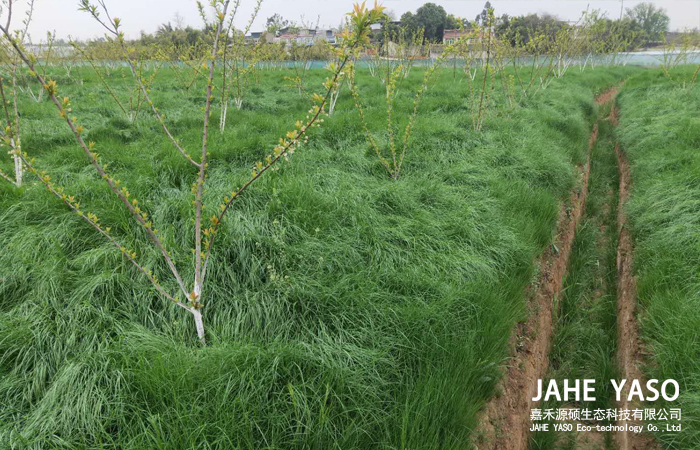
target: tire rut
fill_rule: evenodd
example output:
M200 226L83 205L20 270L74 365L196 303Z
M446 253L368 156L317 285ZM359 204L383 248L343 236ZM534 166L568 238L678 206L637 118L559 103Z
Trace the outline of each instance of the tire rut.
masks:
M591 151L598 138L598 123L596 122L590 135L586 163L578 168L581 181L570 195L569 207L562 205L559 212L556 242L549 246L538 260L539 274L536 281L528 287L528 308L530 312L527 321L517 325L509 342L510 359L504 375L497 388L502 394L493 397L484 407L478 427L472 439L472 447L482 450L523 450L529 447L530 412L540 403L531 401L537 390L537 381L545 377L549 367L549 354L554 330L553 317L554 299L560 296L577 227L585 209L591 165ZM596 97L597 105L605 104L615 98L617 87Z
M633 409L641 406L627 401L631 385L630 380L638 380L642 386L646 386L646 378L638 366L643 360L638 329L638 320L635 314L637 307L637 301L636 278L633 272L633 259L634 247L633 240L627 225L627 218L624 207L630 196L631 175L629 162L620 144L616 143L615 148L619 177L619 205L617 218L618 236L617 263L617 323L618 343L617 362L621 378L628 380L622 391L621 401L617 404L620 409ZM650 435L630 433L629 431L619 431L616 435L616 442L619 450L636 450L657 449L661 448ZM614 106L611 116L613 125L617 126L618 110ZM631 423L618 421L619 427ZM642 425L642 423L630 422L634 425Z
M511 357L503 378L497 388L502 394L491 399L483 409L480 422L472 440L473 446L480 450L524 450L529 447L530 411L539 404L532 401L538 380L545 378L549 365L549 355L554 329L553 317L554 299L560 296L577 227L583 215L587 198L591 161L591 150L598 137L598 121L591 132L586 164L578 168L582 181L570 196L571 208L561 207L557 224L557 239L538 260L539 274L537 281L528 287L528 305L530 313L527 321L516 326L509 344ZM644 359L638 328L636 278L633 272L634 242L629 230L625 207L630 195L630 165L623 150L617 142L614 147L619 178L617 222L617 317L617 363L622 379L637 380L645 387L646 380L640 366ZM662 448L649 434L617 431L613 442L619 450L650 450ZM628 381L623 389L621 400L617 405L619 409L635 409L641 406L626 400L631 385ZM620 85L598 96L595 102L600 105L615 101ZM619 112L613 103L609 119L613 126L617 126ZM635 421L617 421L616 426L644 425Z

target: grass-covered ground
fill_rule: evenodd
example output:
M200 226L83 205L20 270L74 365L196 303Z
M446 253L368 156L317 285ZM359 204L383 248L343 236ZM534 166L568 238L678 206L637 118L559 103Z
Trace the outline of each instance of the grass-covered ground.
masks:
M557 301L555 309L555 334L550 355L550 368L547 381L556 380L561 386L564 380L595 380L595 401L589 402L561 401L551 400L542 404L541 409L578 409L587 408L591 410L617 408L610 379L619 379L615 356L617 351L616 296L616 270L618 185L617 163L614 150L615 143L612 123L607 118L613 101L602 108L597 143L591 148L591 164L588 195L583 218L577 229L562 296ZM583 432L569 431L554 430L554 426L550 425L549 430L535 432L530 448L569 450L598 448L602 449L614 449L612 441L613 433ZM609 425L611 421L579 422L587 425ZM550 424L559 423L549 419Z
M700 193L700 88L684 89L664 78L659 71L633 77L620 94L621 118L618 133L620 141L629 158L632 172L632 189L628 211L636 244L635 262L638 285L639 302L643 311L641 333L649 353L647 373L658 380L675 379L680 383L681 395L677 401L657 407L682 408L682 431L678 433L659 432L656 438L671 448L682 449L700 448ZM672 75L679 81L691 78L693 69L680 69Z
M634 72L633 68L600 69L582 74L573 71L512 111L499 102L490 109L483 131L475 134L467 105L468 86L446 70L425 95L400 181L391 181L367 144L349 93L343 92L335 114L293 160L246 192L223 224L212 263L204 313L209 346L200 347L190 317L158 296L149 283L114 248L39 185L19 189L0 183L0 448L123 449L272 449L465 448L479 408L493 393L511 329L524 315L524 288L534 275L534 260L551 241L559 206L575 183L575 165L583 162L592 123L597 116L594 95ZM186 279L192 278L191 188L196 172L167 142L153 117L145 111L135 125L128 122L93 75L83 72L83 86L58 77L61 94L72 96L74 109L103 158L153 218ZM21 97L23 147L53 179L81 201L83 210L94 212L174 291L158 254L89 165L52 105ZM285 85L281 72L265 72L240 113L230 108L226 133L212 133L208 208L215 209L224 195L247 178L251 168L308 110L310 103ZM200 144L202 85L184 93L176 79L163 72L153 88L154 99L183 145L194 153ZM358 78L373 131L384 130L383 86L364 72ZM405 122L423 73L417 67L400 87L395 114ZM660 347L660 359L672 361L678 370L694 363ZM114 73L112 82L120 96L131 86L128 78ZM309 77L311 86L319 86L326 73L318 70ZM698 187L678 177L686 192ZM648 303L652 296L643 280L641 288ZM677 309L690 304L674 295Z

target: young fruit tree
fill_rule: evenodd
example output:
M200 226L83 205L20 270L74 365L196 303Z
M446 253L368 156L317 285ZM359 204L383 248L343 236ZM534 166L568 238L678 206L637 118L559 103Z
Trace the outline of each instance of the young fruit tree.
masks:
M442 65L444 57L442 57L426 69L422 82L414 98L412 111L403 132L403 137L400 137L400 143L397 143L397 126L395 122L394 106L397 94L397 88L399 81L403 79L405 70L401 65L395 68L386 80L386 105L388 150L381 145L374 136L370 128L365 112L360 91L355 81L355 68L353 63L349 70L349 79L350 91L355 103L361 123L365 132L367 142L374 151L381 164L393 180L399 179L403 163L410 144L411 135L418 113L418 108L423 97L428 88L428 84L438 67Z
M194 249L194 263L193 280L180 276L181 272L151 218L144 208L122 183L111 174L99 153L98 143L84 141L85 127L77 117L72 116L72 99L61 95L58 83L40 71L35 55L27 50L12 27L12 12L13 0L6 0L5 19L0 25L3 40L26 67L30 76L40 83L92 167L133 219L143 230L168 267L171 279L166 283L160 281L152 271L140 262L137 254L122 244L126 237L117 235L94 214L83 210L78 200L53 181L46 171L38 169L36 163L23 152L15 151L27 171L32 174L54 195L122 253L150 282L158 293L192 315L198 337L202 344L206 343L202 312L206 296L207 269L211 263L212 250L221 225L237 199L253 184L264 175L277 169L276 165L287 159L307 141L313 128L321 126L331 94L348 63L359 56L359 49L369 41L370 24L378 20L383 9L376 5L371 9L357 3L350 15L351 28L340 37L340 44L334 51L338 62L333 73L323 83L324 93L313 95L313 105L304 119L297 121L293 129L280 139L268 156L254 164L250 176L240 187L232 187L229 195L222 199L217 213L206 219L204 208L209 162L209 131L216 69L222 55L221 41L224 28L230 13L231 0L212 0L208 3L214 18L213 23L207 23L207 29L212 31L208 59L203 63L207 75L203 111L203 122L200 154L194 157L171 132L165 117L159 112L137 71L119 18L110 16L105 0L98 0L96 5L87 0L80 0L80 9L86 12L104 28L110 38L122 51L122 58L130 68L134 79L171 145L191 165L196 181L193 185L194 228L186 231L193 233ZM204 6L199 4L203 17L207 17ZM179 292L174 294L168 286Z
M14 167L13 174L8 174L0 169L0 176L4 179L18 187L22 187L24 168L21 160L20 119L18 93L19 85L18 80L21 75L19 58L12 50L3 44L1 57L2 61L0 80L0 99L3 105L4 121L4 126L0 127L0 147L9 148L8 153L12 158ZM34 0L29 0L27 4L27 12L21 28L13 33L13 40L23 45L28 35L28 30L34 10ZM5 0L0 7L0 13L3 9L7 9L8 25L12 17L12 3ZM5 78L9 79L11 99L5 92ZM48 63L47 61L43 66L44 72Z
M250 48L246 46L244 40L260 10L262 0L257 0L254 10L244 30L240 32L233 27L233 22L241 0L236 3L224 33L224 42L221 66L222 70L221 92L220 130L223 134L225 130L229 101L233 90L234 103L238 111L242 109L244 96L252 74L256 67L259 47Z

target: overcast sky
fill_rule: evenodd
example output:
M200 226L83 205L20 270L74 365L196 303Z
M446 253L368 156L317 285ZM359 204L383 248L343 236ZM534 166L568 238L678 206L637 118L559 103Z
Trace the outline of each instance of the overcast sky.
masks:
M122 19L124 29L128 37L138 37L140 30L151 32L156 30L159 24L172 20L177 13L183 18L185 25L200 26L195 0L106 0L111 14ZM103 36L103 31L88 15L77 10L78 0L36 0L36 10L30 31L35 41L44 37L47 31L55 30L59 38L71 36L83 39ZM305 21L315 23L319 14L321 26L335 27L340 24L344 14L351 9L353 0L263 0L263 5L252 31L263 30L266 18L277 12L287 19L299 22L303 14ZM610 17L620 17L621 0L491 0L497 14L519 15L529 13L549 12L565 20L576 20L587 7L607 12ZM671 19L671 30L700 27L700 0L657 0L652 2L666 9ZM485 0L432 0L432 2L443 6L447 12L471 20L483 9ZM414 11L428 0L382 0L382 4L398 18L406 11ZM236 22L239 28L243 28L250 16L255 0L243 0ZM16 6L14 25L19 25L26 0L15 0ZM624 8L632 7L641 1L624 0ZM7 16L3 11L2 20Z

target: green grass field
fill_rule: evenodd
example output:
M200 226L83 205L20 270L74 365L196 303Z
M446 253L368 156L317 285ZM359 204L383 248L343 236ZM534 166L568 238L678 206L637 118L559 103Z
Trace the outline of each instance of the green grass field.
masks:
M584 160L591 128L599 113L593 96L633 75L622 93L620 136L633 164L635 188L630 209L639 251L640 299L648 315L643 331L658 364L649 370L660 377L682 379L684 414L700 411L698 319L699 266L698 113L700 98L654 86L656 73L628 67L570 73L514 109L507 108L497 89L482 132L474 132L467 104L468 84L448 70L438 74L423 100L400 180L391 181L367 143L349 92L343 91L336 112L290 162L246 191L224 223L214 252L204 313L209 345L200 347L190 316L164 300L119 252L39 184L18 189L0 182L0 448L44 449L466 449L480 409L494 393L513 326L525 317L525 288L536 276L536 259L552 241L559 208L577 182L575 166ZM193 279L192 186L197 174L166 140L155 119L145 110L134 125L117 109L96 77L84 69L82 86L58 76L60 95L71 95L75 114L86 127L86 140L97 141L102 159L148 211L187 280ZM21 97L23 147L52 178L130 246L171 292L175 290L162 259L91 167L51 104ZM310 107L310 101L285 85L281 71L263 72L240 112L230 107L225 134L212 127L207 210L215 210L226 193L248 179L252 164L261 159ZM557 337L562 355L587 355L592 366L582 375L612 373L605 363L615 342L593 346L585 340L610 337L610 330L591 333L590 320L608 323L612 298L590 311L577 311L577 302L610 272L591 267L598 222L583 223L572 264L580 267L563 301L565 326ZM168 71L161 73L151 92L174 133L194 155L201 146L203 83L185 92ZM357 75L369 123L379 137L385 128L384 86L363 71ZM395 115L404 126L423 73L416 67L399 88ZM602 159L588 209L599 208L613 179L614 161ZM133 87L130 78L116 71L109 80L123 99ZM307 83L316 91L327 73L314 69ZM697 420L682 442L698 442ZM603 140L593 152L602 156L612 141ZM3 157L0 168L10 172L11 160Z
M652 72L631 79L620 96L621 115L619 138L630 159L633 188L628 210L637 247L635 257L639 299L642 310L642 337L649 353L647 374L660 380L673 379L679 381L681 394L678 400L658 407L682 408L683 428L681 433L657 433L657 439L671 448L683 449L700 448L700 343L698 339L700 327L700 163L700 89L680 89L658 73ZM689 68L674 73L679 80L691 78L693 71Z

